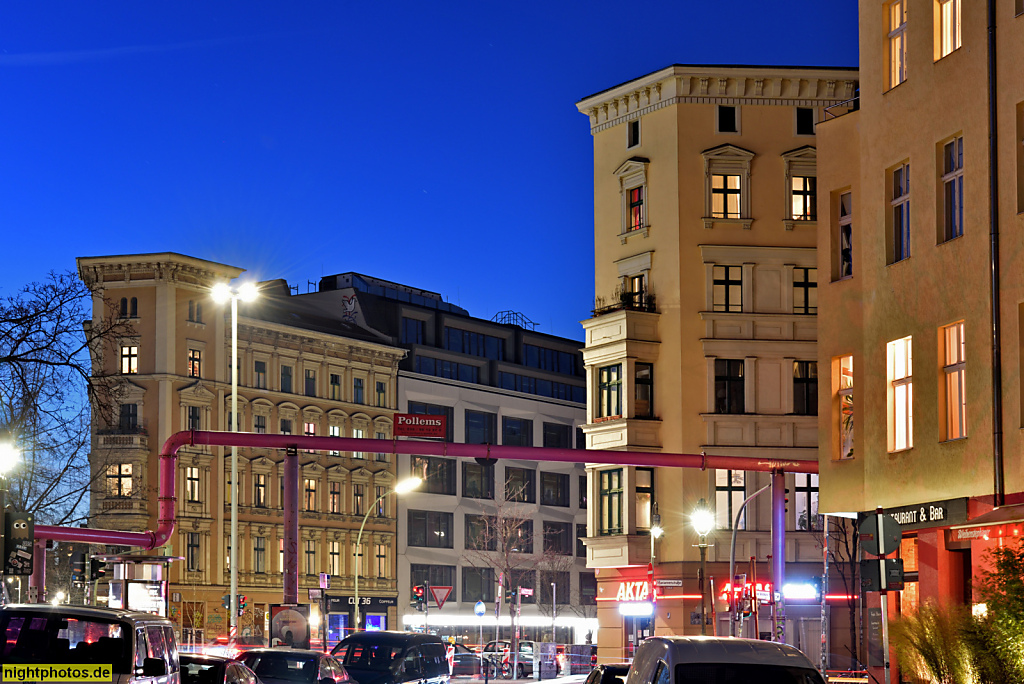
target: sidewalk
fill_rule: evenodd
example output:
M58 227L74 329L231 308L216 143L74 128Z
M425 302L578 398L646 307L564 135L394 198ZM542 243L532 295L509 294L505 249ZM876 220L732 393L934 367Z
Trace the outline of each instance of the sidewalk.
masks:
M586 680L588 674L578 674L562 676L551 679L544 679L543 682L549 682L553 684L580 684ZM530 677L522 679L505 679L500 678L488 678L488 684L527 684L538 681L535 677ZM454 676L450 679L457 684L484 684L484 678L474 675L469 676Z

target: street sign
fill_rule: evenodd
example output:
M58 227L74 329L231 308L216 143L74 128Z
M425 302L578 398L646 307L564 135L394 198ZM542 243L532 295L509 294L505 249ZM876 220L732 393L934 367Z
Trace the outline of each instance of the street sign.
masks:
M534 592L533 588L524 587L520 587L519 591L521 596L533 596Z
M433 597L438 609L441 609L451 593L453 588L452 586L429 586L430 592Z
M477 601L474 607L474 614L479 617L482 617L485 613L486 607L483 601Z
M885 570L884 582L880 577L881 563L876 560L860 560L862 590L866 592L899 591L904 590L904 579L903 560L898 558L884 560Z
M319 573L319 587L325 590L331 588L331 578L330 574L326 573Z
M310 588L308 591L308 597L310 601L318 601L321 599L323 590L319 589Z
M899 548L902 535L902 529L895 519L887 515L870 515L861 522L858 529L862 548L866 553L884 556L895 551ZM879 534L879 520L882 528ZM878 553L881 547L883 553Z

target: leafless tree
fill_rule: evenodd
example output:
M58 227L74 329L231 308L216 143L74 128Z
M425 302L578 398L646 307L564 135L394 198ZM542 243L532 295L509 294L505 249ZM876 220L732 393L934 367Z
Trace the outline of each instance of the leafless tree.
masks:
M35 513L37 522L52 524L73 524L84 520L87 513L86 501L92 477L88 461L91 415L111 425L120 385L115 374L102 372L100 360L118 345L121 339L135 335L131 325L115 306L108 304L106 314L99 320L92 319L92 292L72 272L51 273L46 280L25 286L17 293L0 298L0 434L0 438L13 438L22 451L22 464L10 474L9 503L18 510Z
M828 544L829 564L842 583L848 609L850 637L850 654L854 660L858 659L859 641L857 625L858 610L856 597L861 592L859 573L859 535L856 521L836 516L828 516L828 531L821 530L820 524L814 535L820 547L828 534Z

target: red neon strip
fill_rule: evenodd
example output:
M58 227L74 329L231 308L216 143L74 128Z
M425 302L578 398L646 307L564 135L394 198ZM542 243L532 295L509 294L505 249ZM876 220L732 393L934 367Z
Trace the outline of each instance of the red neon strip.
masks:
M678 595L658 595L656 600L679 599L688 599L699 600L702 596L698 594L682 594ZM596 601L617 601L617 598L598 597ZM633 603L637 601L626 601L623 603ZM642 602L650 600L645 598Z

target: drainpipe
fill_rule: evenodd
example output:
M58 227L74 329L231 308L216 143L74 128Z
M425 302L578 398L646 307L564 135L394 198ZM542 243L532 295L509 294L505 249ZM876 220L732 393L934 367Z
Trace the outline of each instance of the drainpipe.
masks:
M1002 411L1000 293L999 250L998 173L997 84L996 51L996 17L994 0L987 0L988 22L988 90L990 210L990 258L992 330L992 381L993 403L993 428L994 506L999 507L1004 504L1004 476Z

